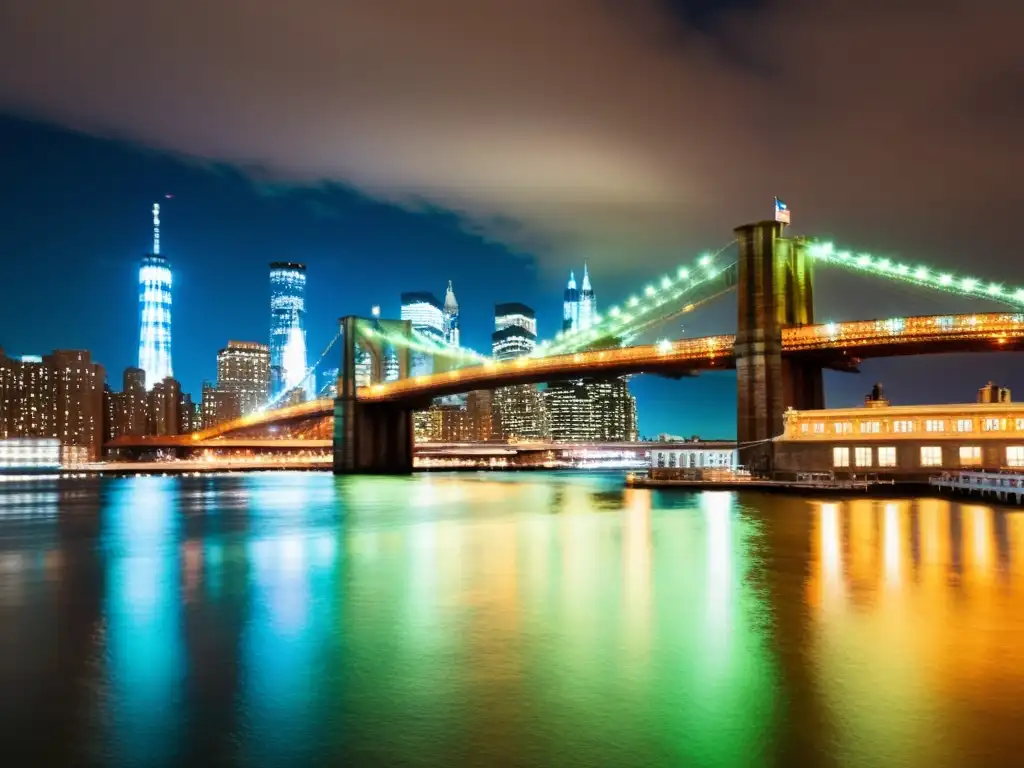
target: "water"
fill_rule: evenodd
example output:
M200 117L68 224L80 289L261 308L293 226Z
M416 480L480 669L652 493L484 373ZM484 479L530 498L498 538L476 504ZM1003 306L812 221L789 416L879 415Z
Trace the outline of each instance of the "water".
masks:
M13 766L132 765L673 766L787 765L864 766L1021 765L1024 753L1024 513L934 500L823 502L751 494L654 492L622 489L621 475L523 473L339 479L323 474L262 474L181 479L151 478L0 484L0 763Z

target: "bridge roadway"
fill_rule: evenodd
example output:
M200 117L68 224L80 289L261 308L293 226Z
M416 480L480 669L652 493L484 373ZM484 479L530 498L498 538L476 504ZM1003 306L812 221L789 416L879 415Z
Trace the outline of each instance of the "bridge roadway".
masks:
M424 408L434 397L519 384L547 382L589 376L613 376L645 372L684 376L706 370L734 368L733 335L720 335L647 345L487 363L443 373L421 376L360 388L358 399ZM782 333L783 355L817 360L824 366L853 370L862 359L904 355L1015 350L1024 348L1024 314L991 313L983 314L929 316L820 324L783 328ZM333 400L319 400L249 416L189 435L166 438L121 437L107 444L109 448L127 447L192 446L252 427L300 421L333 413Z

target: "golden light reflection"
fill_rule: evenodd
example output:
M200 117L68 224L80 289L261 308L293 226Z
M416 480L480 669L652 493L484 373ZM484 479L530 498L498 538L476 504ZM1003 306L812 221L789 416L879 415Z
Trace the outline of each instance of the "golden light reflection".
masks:
M808 583L812 616L817 626L814 653L822 680L845 680L843 688L832 687L843 758L852 763L884 763L886 741L909 740L925 752L942 753L933 730L955 732L953 723L943 730L950 695L968 693L971 707L983 712L993 691L999 690L999 697L1024 695L1024 643L1009 643L991 629L1009 624L1024 630L1024 615L1024 573L1000 578L1000 569L1013 569L1024 543L1024 515L979 505L960 505L924 498L915 502L863 500L817 504L816 552ZM849 533L845 552L842 529L847 520ZM883 714L900 711L898 719ZM994 665L993 653L1002 654Z

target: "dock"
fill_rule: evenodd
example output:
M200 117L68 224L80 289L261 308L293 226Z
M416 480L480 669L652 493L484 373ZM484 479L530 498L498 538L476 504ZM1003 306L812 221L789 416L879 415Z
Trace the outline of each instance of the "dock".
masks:
M789 479L776 479L755 477L741 470L733 471L718 470L714 471L680 471L647 475L629 474L626 478L627 486L637 488L665 489L670 488L698 491L720 490L725 491L735 491L750 490L799 494L837 494L841 495L866 494L901 495L911 493L919 493L922 489L922 483L900 483L866 476L849 478L833 476L829 473L800 473Z
M971 471L946 472L929 479L929 485L940 493L946 494L975 496L1020 504L1024 493L1024 471L1011 469L990 471L983 470Z

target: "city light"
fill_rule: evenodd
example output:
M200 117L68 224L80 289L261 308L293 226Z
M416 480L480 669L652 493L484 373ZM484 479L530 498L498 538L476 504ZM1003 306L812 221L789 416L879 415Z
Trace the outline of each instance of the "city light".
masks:
M850 251L837 250L831 242L814 242L808 245L808 253L815 261L838 265L899 280L905 282L961 295L978 295L982 290L983 280L970 276L958 276L948 272L939 272L922 265L912 268L908 264L896 263L887 257L880 257L867 253L861 253L854 256ZM999 282L989 281L984 291L984 296L1014 307L1024 305L1024 288L1008 290Z

